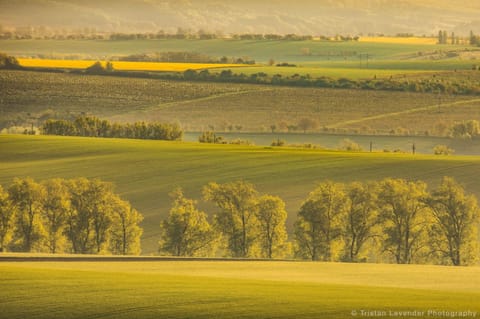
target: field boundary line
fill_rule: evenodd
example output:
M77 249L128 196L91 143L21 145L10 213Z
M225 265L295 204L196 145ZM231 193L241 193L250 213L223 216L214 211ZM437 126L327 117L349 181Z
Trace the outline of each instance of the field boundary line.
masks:
M344 125L355 124L360 123L365 121L381 119L401 115L415 113L429 110L434 109L450 107L477 102L480 102L480 99L476 98L478 99L465 100L447 103L442 104L438 104L421 107L402 111L382 114L346 121L340 122L332 125L328 125L328 127L333 128L339 128L339 126Z
M138 113L140 112L145 113L151 111L164 110L172 107L179 104L186 104L196 102L206 101L224 97L231 96L240 95L255 92L263 92L272 91L276 88L266 88L262 89L253 89L241 91L231 92L222 93L203 97L171 102L161 103L154 106L148 106L144 108L129 112L120 114L113 117L126 115L134 113Z

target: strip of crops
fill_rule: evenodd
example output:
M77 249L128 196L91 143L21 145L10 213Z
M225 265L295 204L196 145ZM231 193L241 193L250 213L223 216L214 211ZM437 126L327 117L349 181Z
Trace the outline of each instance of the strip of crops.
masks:
M113 67L118 70L127 71L153 71L176 72L182 72L191 69L197 70L201 69L218 68L231 68L238 67L238 64L188 63L174 63L152 62L138 62L116 61L112 61ZM24 67L43 68L75 69L84 69L94 64L97 61L91 60L63 60L41 59L18 59L19 63ZM104 65L107 62L103 61Z

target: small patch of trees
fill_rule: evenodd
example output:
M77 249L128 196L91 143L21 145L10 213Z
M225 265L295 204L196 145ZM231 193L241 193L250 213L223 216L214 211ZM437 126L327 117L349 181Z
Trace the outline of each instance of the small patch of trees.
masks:
M6 190L0 187L0 251L8 250L30 252L69 253L91 254L108 253L126 255L140 253L140 238L142 231L139 225L143 218L141 214L132 208L130 204L114 193L112 184L97 179L91 180L84 178L79 178L70 180L58 179L51 179L38 183L30 178L19 179L15 178L13 182Z
M208 223L206 213L199 211L196 207L197 203L193 200L185 197L181 188L176 188L170 195L173 201L172 206L167 219L161 223L161 231L160 252L169 254L175 256L205 256L212 255L218 241L218 237L212 226Z
M287 214L285 210L285 204L279 197L259 194L252 184L242 181L223 184L210 183L203 188L203 196L205 200L214 204L218 209L214 215L212 224L208 223L206 214L197 210L195 201L185 198L181 190L177 190L172 194L173 202L168 218L161 223L162 237L160 243L160 251L171 255L184 256L212 256L218 247L226 256L244 258L253 257L272 258L285 256L289 254L289 246L287 242L286 222Z
M370 260L392 262L401 264L420 263L432 263L457 266L473 264L478 256L480 215L475 197L465 193L464 188L451 178L445 177L437 188L429 192L424 182L389 178L376 182L354 182L347 184L328 181L319 183L301 205L294 227L294 243L288 242L285 224L287 216L284 203L278 196L260 195L253 185L243 180L224 184L210 183L203 188L203 198L217 207L210 225L205 213L199 211L194 200L185 198L181 189L172 193L173 202L169 217L161 224L162 236L160 251L171 255L182 256L210 256L218 254L230 257L245 258L277 258L291 255L291 248L296 257L310 260L360 262Z
M213 131L206 131L202 132L198 139L199 142L202 143L221 144L226 144L226 142L224 138L222 136L218 135Z
M22 66L20 66L16 58L12 56L7 56L9 55L0 52L0 69L14 69L12 70L18 69L22 69Z
M296 254L301 257L313 260L332 261L338 259L334 246L337 240L339 240L342 234L342 227L343 217L346 207L344 199L345 195L342 184L334 183L329 181L324 183L319 184L315 190L311 192L301 207L299 212L297 221L295 225L295 237L298 244Z
M318 123L315 119L309 118L304 118L300 119L297 125L297 128L301 130L305 133L308 131L317 129L318 127Z
M454 150L445 145L439 144L434 147L433 150L434 155L450 155L454 153Z
M76 136L95 137L122 138L141 139L164 140L181 140L183 137L183 131L178 124L136 122L132 124L128 123L126 124L114 123L91 116L81 116L72 121L68 120L57 120L51 119L46 121L42 128L42 133L46 135Z
M116 57L120 61L149 62L191 63L210 63L217 64L215 63L224 64L247 64L251 65L255 64L255 60L248 57L226 57L228 56L216 57L208 56L208 55L196 52L180 51L170 51L166 52L160 52L136 54L126 56Z
M98 61L93 64L85 69L85 73L89 74L100 75L106 74L110 73L114 71L114 68L112 63L108 61L104 65L99 61Z
M444 177L441 183L427 198L426 202L429 207L434 220L429 229L430 243L432 250L432 254L436 255L442 263L449 263L458 266L472 263L477 258L478 248L478 244L477 237L478 231L477 227L479 218L476 198L474 196L465 194L464 189L453 179L449 177Z
M361 146L357 143L352 140L347 138L342 140L339 146L339 149L345 151L359 152L363 150Z
M274 147L281 147L286 145L286 144L285 140L277 138L277 139L272 141L271 146Z
M475 45L480 46L480 36L474 34L473 31L470 31L470 34L469 41L471 45Z
M310 194L302 205L295 225L296 255L302 258L327 261L332 260L358 261L365 260L377 251L380 256L384 255L387 259L400 264L417 263L431 263L459 265L467 265L473 263L478 256L478 228L480 217L476 199L471 195L466 195L464 189L451 178L445 177L436 190L428 192L425 182L390 178L374 183L354 183L346 185L327 181L322 183Z
M469 120L463 122L455 123L451 128L451 134L454 138L465 139L469 139L477 137L480 133L480 123L476 120Z

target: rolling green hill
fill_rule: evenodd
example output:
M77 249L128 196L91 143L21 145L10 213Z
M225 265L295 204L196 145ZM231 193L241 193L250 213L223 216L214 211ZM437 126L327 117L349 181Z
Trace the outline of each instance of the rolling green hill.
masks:
M170 202L168 194L175 186L184 187L187 196L200 199L201 187L211 181L226 182L243 179L255 184L260 192L281 196L286 203L289 214L288 225L292 225L301 203L318 181L329 179L343 182L377 180L387 177L394 177L425 180L433 186L437 184L443 176L453 176L470 191L480 197L480 187L475 179L480 173L480 157L464 156L441 157L416 155L375 153L352 153L298 149L224 145L204 145L196 143L65 137L0 135L0 184L7 186L13 178L30 176L38 180L56 177L72 178L82 176L92 178L96 177L115 183L118 192L146 216L144 221L143 252L148 254L156 251L159 231L159 223L168 213ZM211 214L214 208L201 201L201 207Z

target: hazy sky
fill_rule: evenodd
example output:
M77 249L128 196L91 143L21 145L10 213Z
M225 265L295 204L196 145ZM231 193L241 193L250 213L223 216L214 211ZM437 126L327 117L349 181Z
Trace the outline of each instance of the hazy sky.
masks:
M161 29L173 32L179 27L195 30L202 29L209 31L238 32L322 34L337 34L382 33L391 34L410 32L418 34L435 34L440 28L467 34L471 29L480 31L480 1L430 0L419 1L409 0L301 0L294 1L278 0L263 1L253 0L234 1L230 0L86 0L81 1L65 0L0 0L0 24L5 27L14 26L45 26L57 28L78 28L93 27L100 31L139 32L155 32Z

